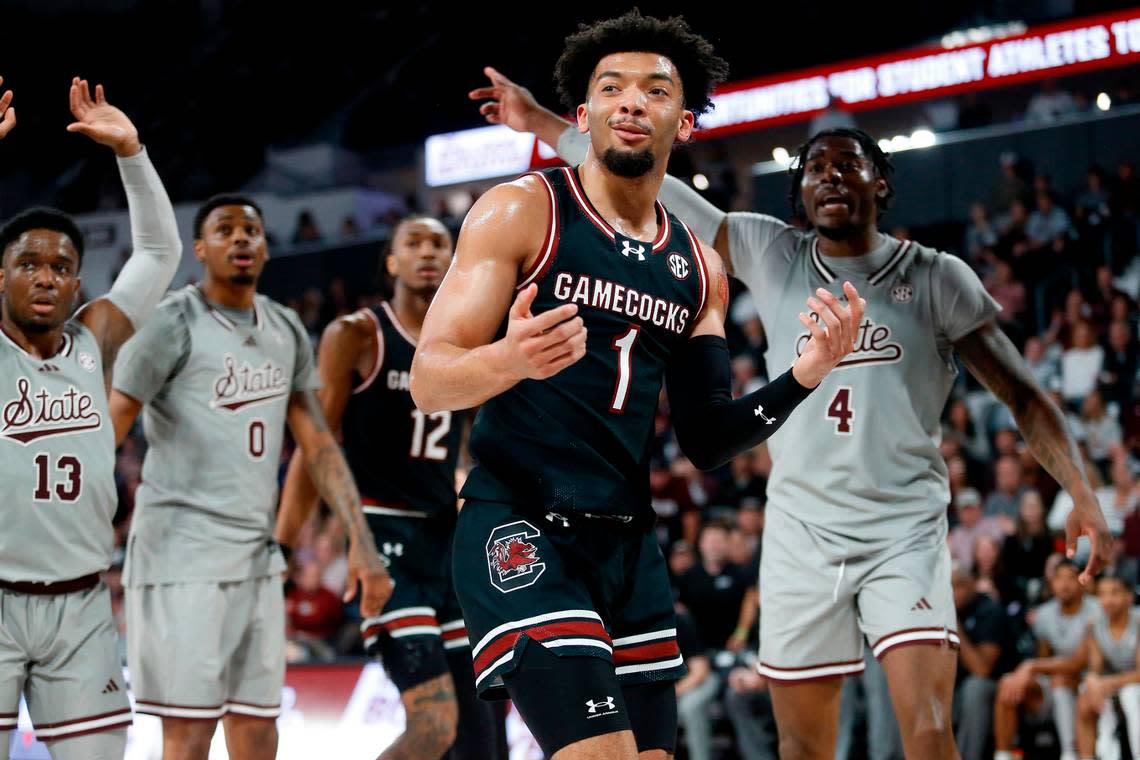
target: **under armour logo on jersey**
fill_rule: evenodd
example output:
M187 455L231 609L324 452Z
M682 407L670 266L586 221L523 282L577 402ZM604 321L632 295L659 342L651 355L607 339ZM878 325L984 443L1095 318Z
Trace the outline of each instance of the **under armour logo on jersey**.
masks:
M754 415L762 418L766 424L770 425L776 423L776 418L770 418L764 414L762 405L758 405L754 411Z
M389 555L402 556L404 552L404 545L401 543L384 542L382 546L382 550L385 555Z
M913 606L912 605L911 611L928 610L933 610L933 606L923 597Z
M644 250L645 252L645 246L641 244L635 244L629 240L621 239L622 248L621 253L628 259L631 254L637 256L639 261L645 261Z
M588 700L585 704L588 709L588 718L593 717L602 717L600 716L615 714L617 710L612 696L608 696L601 700ZM599 712L599 710L604 710L604 712Z
M106 694L112 693L120 691L120 689L114 680L115 679L110 679L104 688L101 693Z
M686 280L690 273L690 266L688 261L679 253L674 252L669 255L668 260L668 267L674 278L680 281Z

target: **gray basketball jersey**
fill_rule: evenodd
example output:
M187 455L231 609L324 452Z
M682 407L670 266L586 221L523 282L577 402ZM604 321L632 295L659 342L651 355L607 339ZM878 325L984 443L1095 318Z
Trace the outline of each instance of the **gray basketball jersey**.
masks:
M318 388L311 345L297 314L261 295L256 296L252 313L226 309L209 304L197 287L192 285L165 298L154 318L123 348L116 364L114 388L146 404L142 422L148 443L127 552L126 582L131 585L188 581L224 581L251 578L284 570L284 564L271 541L277 497L280 457L290 394Z
M1070 656L1076 652L1087 633L1090 623L1101 615L1100 608L1094 597L1084 596L1080 607L1075 614L1067 615L1063 614L1059 600L1053 599L1037 608L1032 628L1034 635L1040 640L1047 642L1055 656Z
M796 316L807 309L805 299L821 287L843 298L842 283L849 279L868 303L854 350L793 413L786 424L768 441L774 467L767 488L769 506L805 523L823 554L833 561L879 552L912 538L929 542L945 536L949 494L947 468L938 450L941 414L957 372L950 345L992 318L1000 309L968 266L958 258L882 234L878 248L859 258L823 257L814 233L806 234L771 217L755 214L730 215L730 247L735 272L750 289L768 338L767 365L773 374L790 367L810 337Z
M0 531L0 579L11 581L60 582L99 572L110 566L113 547L112 519L118 503L114 479L115 443L108 407L101 356L95 337L86 326L72 318L64 328L63 348L55 356L42 360L29 355L0 330L0 481L3 485L3 527Z
M1091 631L1095 642L1103 655L1106 674L1114 674L1137 669L1137 649L1140 644L1140 610L1134 608L1129 611L1129 619L1123 634L1119 639L1113 637L1110 632L1107 616L1101 614L1092 622Z

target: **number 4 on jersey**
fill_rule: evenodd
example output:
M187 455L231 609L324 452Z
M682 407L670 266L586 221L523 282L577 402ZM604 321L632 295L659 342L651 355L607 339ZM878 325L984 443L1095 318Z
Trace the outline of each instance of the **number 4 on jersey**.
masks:
M827 417L836 420L836 434L850 435L852 431L851 421L854 417L855 413L851 406L851 386L840 386L827 407Z

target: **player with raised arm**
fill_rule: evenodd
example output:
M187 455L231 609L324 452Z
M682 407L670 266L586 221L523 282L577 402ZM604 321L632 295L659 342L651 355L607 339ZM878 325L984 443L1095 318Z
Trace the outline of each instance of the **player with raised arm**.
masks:
M129 117L108 102L101 84L92 96L87 80L73 79L69 102L75 121L66 128L113 150L129 206L133 252L107 294L76 310L85 240L73 219L59 211L38 207L17 215L0 229L0 331L0 478L4 491L0 537L0 758L7 760L21 693L25 697L37 738L47 743L53 760L122 760L131 713L118 654L118 640L108 591L99 575L111 565L115 539L111 523L118 501L114 479L115 445L108 404L114 360L124 342L147 322L176 272L182 249L171 204ZM9 91L0 96L0 139L16 124Z

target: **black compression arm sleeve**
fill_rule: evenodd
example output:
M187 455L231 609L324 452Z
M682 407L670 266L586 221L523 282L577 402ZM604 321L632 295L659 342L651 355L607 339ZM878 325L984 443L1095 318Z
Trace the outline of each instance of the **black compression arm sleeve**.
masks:
M700 470L713 469L764 441L780 428L789 415L811 392L794 378L790 369L762 388L738 399L732 399L730 359L726 340L722 337L707 335L689 339L674 357L666 375L669 404L677 440L682 450Z

